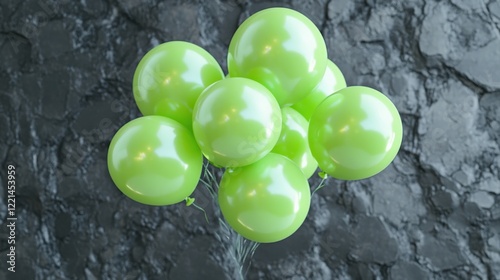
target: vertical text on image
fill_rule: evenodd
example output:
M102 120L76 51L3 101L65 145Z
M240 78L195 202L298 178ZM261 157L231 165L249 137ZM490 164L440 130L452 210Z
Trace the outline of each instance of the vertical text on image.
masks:
M14 165L10 164L7 167L7 222L8 234L7 241L8 245L7 256L8 270L11 272L15 272L15 268L16 256L15 252L16 250L15 244L16 238L16 223L17 219L16 214L16 169Z

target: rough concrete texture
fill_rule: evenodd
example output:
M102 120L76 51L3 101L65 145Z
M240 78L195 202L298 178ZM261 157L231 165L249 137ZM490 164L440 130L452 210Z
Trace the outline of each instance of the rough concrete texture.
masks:
M292 7L308 16L320 29L326 40L330 57L344 73L349 85L365 85L379 89L390 97L400 111L404 125L404 140L397 158L385 171L367 180L346 182L331 179L314 197L309 216L299 231L285 241L258 247L249 268L247 279L500 279L500 3L496 0L417 0L221 1L64 0L18 1L0 0L0 151L1 167L0 219L1 279L235 279L237 266L231 257L231 246L217 238L220 227L206 191L200 187L195 194L200 205L207 209L210 223L206 223L201 212L181 204L167 207L152 207L140 205L124 197L111 182L106 167L107 148L114 132L127 121L140 116L131 92L132 76L138 61L152 47L169 40L186 40L203 46L226 68L225 57L230 39L238 24L255 11L272 6ZM9 162L17 167L16 212L16 273L7 272L7 168ZM317 185L320 179L315 177L310 184Z

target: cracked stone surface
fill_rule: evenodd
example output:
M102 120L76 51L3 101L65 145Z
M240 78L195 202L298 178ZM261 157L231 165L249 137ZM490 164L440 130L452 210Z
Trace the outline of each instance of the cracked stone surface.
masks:
M239 269L231 254L233 248L218 237L221 231L211 199L200 185L194 195L207 212L209 224L200 211L182 204L164 207L143 206L125 198L112 183L106 167L107 148L114 133L126 122L140 115L132 97L132 77L138 61L152 47L169 40L184 40L203 46L226 70L226 53L232 35L240 23L251 14L268 7L290 7L305 14L318 26L325 38L330 58L340 67L349 85L371 86L385 93L400 111L404 127L403 143L397 158L386 170L369 179L352 182L329 179L326 186L315 194L307 221L293 236L281 242L259 246L248 267L247 279L500 279L500 78L500 2L495 0L430 0L386 1L364 0L251 1L247 0L185 1L132 0L38 1L0 1L0 156L2 166L0 173L0 250L3 265L7 257L7 163L16 165L16 273L11 273L2 265L0 279L235 279ZM309 180L314 187L320 182L319 176Z

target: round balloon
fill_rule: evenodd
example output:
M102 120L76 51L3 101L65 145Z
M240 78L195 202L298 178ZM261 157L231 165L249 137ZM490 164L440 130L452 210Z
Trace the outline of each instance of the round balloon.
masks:
M228 51L228 69L231 77L244 77L252 79L266 86L273 94L281 106L291 105L303 98L314 88L321 79L325 71L327 60L326 44L318 28L306 17L300 13L286 8L269 8L256 13L243 22L233 36Z
M300 113L309 121L314 111L319 104L327 97L337 91L341 89L346 87L346 82L344 77L342 73L338 67L330 60L328 60L326 70L321 80L317 86L303 99L291 106Z
M402 124L399 113L394 105L385 95L374 89L362 86L352 86L340 90L325 99L316 109L310 121L308 135L311 150L321 169L332 177L345 180L357 180L371 177L384 169L392 162L399 150L402 139Z
M283 122L280 137L272 152L283 155L290 159L297 164L307 178L310 178L314 173L318 166L317 162L312 155L309 146L307 137L308 129L308 122L300 113L289 107L285 107L281 109Z
M198 183L201 174L203 159L201 152L194 139L191 132L174 120L161 116L148 116L138 118L129 122L119 129L113 138L109 147L107 160L109 172L114 183L126 196L140 203L151 205L168 205L180 202L193 193Z
M195 138L203 153L209 161L218 166L227 167L234 167L248 165L260 159L270 152L278 140L281 130L282 122L280 109L276 100L266 88L255 81L243 78L227 78L211 85L200 95L193 112L193 130Z
M141 60L136 68L133 80L133 90L136 103L143 115L160 115L176 120L191 130L192 118L192 110L197 99L203 90L211 84L224 78L223 71L215 59L206 51L200 47L191 43L180 41L171 41L157 46L148 52Z
M233 229L247 239L262 243L276 242L286 238L295 232L305 220L310 207L310 190L307 180L296 164L289 159L279 154L270 153L254 164L242 167L226 170L221 181L218 196L221 212L228 223Z

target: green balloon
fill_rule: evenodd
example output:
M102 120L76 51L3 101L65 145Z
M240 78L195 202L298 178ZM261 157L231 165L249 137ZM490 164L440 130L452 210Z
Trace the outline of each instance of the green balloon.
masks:
M285 8L269 8L256 13L243 22L233 36L228 51L228 69L231 77L244 77L252 79L266 86L273 94L281 106L288 106L304 98L316 85L321 79L326 69L327 57L327 51L325 42L319 30L307 17L296 11Z
M319 104L327 97L337 91L341 89L346 87L346 82L344 77L342 73L338 67L330 60L328 60L326 70L321 81L319 83L306 97L293 105L291 106L300 113L309 121L314 111Z
M334 178L345 180L357 180L370 177L378 173L387 167L398 153L402 139L402 124L399 113L394 105L385 95L371 88L360 86L352 86L340 90L325 99L316 109L310 121L308 135L311 150L321 169Z
M156 46L142 58L135 71L133 82L133 90L136 103L143 115L159 115L168 117L179 122L191 131L192 117L192 110L197 99L203 90L213 83L224 78L223 71L215 59L205 50L194 44L181 41L172 41Z
M297 164L307 178L311 177L317 169L318 165L310 150L307 138L308 128L308 122L300 113L289 107L285 107L281 109L283 122L280 138L272 151L273 153L277 153L285 156Z
M270 152L278 140L281 131L282 121L279 105L273 96L265 87L254 81L243 78L227 78L213 84L202 93L195 106L193 113L193 130L195 138L203 153L209 161L218 166L227 167L234 167L247 165L257 161Z
M114 183L126 196L140 203L151 205L168 205L180 202L193 193L198 183L201 173L203 161L202 155L190 131L174 120L161 116L148 116L138 118L129 122L119 129L112 139L108 152L108 169Z
M254 164L238 168L226 170L221 181L218 195L218 199L221 211L228 224L237 232L246 238L256 242L265 243L277 242L286 238L295 232L303 223L308 213L310 206L310 190L307 180L296 164L289 159L279 154L270 153Z

